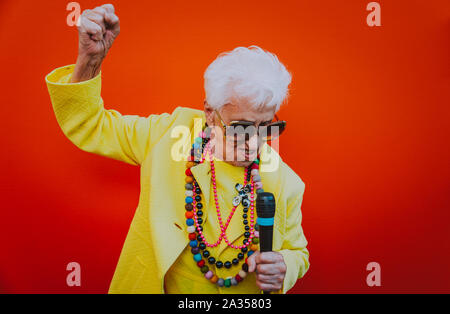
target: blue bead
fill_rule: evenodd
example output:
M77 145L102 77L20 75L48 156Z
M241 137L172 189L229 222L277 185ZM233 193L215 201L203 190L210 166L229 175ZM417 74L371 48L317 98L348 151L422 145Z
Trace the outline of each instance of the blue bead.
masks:
M198 243L196 240L191 240L189 244L191 247L197 247Z
M199 143L194 142L193 147L195 149L199 149L201 147Z
M224 285L224 279L223 278L219 278L217 282L217 284L219 287L223 287Z
M186 222L187 225L190 226L194 225L194 220L190 218L191 219L187 219Z
M248 257L252 255L254 252L255 251L249 250L247 254Z
M195 254L193 257L196 262L200 262L198 261L202 260L202 258L201 254Z
M202 138L198 137L196 138L195 139L195 143L201 144L202 142Z
M192 203L193 202L193 198L189 196L185 198L185 202L188 203Z

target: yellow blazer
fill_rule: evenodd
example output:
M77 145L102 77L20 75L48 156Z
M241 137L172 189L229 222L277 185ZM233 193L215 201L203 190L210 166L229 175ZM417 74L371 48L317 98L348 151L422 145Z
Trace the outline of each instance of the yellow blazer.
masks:
M112 109L105 109L101 93L101 74L90 80L77 83L68 83L75 65L69 65L54 70L45 77L57 122L68 139L82 150L118 160L134 165L140 165L140 183L141 187L139 203L130 227L108 293L164 293L164 276L174 262L189 243L184 214L185 197L184 193L186 161L177 157L187 153L194 138L197 134L197 127L203 125L205 118L203 111L188 108L178 107L170 114L166 113L144 117L133 115L123 115ZM260 173L264 186L264 190L274 193L276 201L276 211L274 227L273 250L282 253L287 267L287 271L281 292L285 293L309 270L309 253L306 247L307 243L301 224L302 218L301 207L305 186L301 179L280 157L276 151L267 144L261 153L261 168ZM209 204L211 177L206 163L195 166L191 169L201 188L205 198L205 204ZM277 159L280 165L274 170L264 171L265 160L272 162ZM236 230L228 236L232 242L244 233ZM191 131L187 137L183 130ZM208 220L206 210L204 220Z

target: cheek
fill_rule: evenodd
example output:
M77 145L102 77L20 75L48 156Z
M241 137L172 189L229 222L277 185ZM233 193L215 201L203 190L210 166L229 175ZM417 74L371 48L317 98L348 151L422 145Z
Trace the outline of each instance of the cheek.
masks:
M225 146L227 150L228 151L230 152L237 149L238 146L237 146L235 142L231 140L227 140Z

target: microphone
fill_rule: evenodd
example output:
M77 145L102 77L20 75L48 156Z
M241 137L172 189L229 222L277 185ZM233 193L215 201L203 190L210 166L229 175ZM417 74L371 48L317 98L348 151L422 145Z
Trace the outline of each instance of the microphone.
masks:
M273 230L275 210L275 198L273 194L269 192L262 192L257 194L256 204L257 218L257 223L259 226L260 249L260 253L273 251L272 250L273 234ZM264 291L263 294L270 294L270 291Z

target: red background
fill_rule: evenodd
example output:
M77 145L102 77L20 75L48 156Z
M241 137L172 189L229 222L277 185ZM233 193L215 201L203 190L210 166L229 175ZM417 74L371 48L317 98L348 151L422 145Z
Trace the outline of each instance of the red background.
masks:
M450 1L380 1L382 27L367 27L367 1L235 1L113 1L123 29L103 66L103 97L107 106L126 114L146 115L171 111L177 106L203 107L203 71L220 52L254 44L275 53L293 74L290 100L278 116L288 120L288 129L280 144L281 155L306 183L303 207L303 227L309 243L311 269L291 292L299 293L322 292L390 293L405 292L450 292L449 169L449 107ZM0 292L106 293L138 201L139 191L139 168L83 152L69 142L57 125L43 77L56 67L75 63L77 51L77 31L66 24L66 1L4 1L0 2L1 117L2 166L1 187L2 204L0 234L1 241ZM81 287L67 287L66 282L66 265L73 260L81 264ZM381 287L368 287L366 265L373 260L381 265ZM100 1L79 1L83 9L101 5Z

